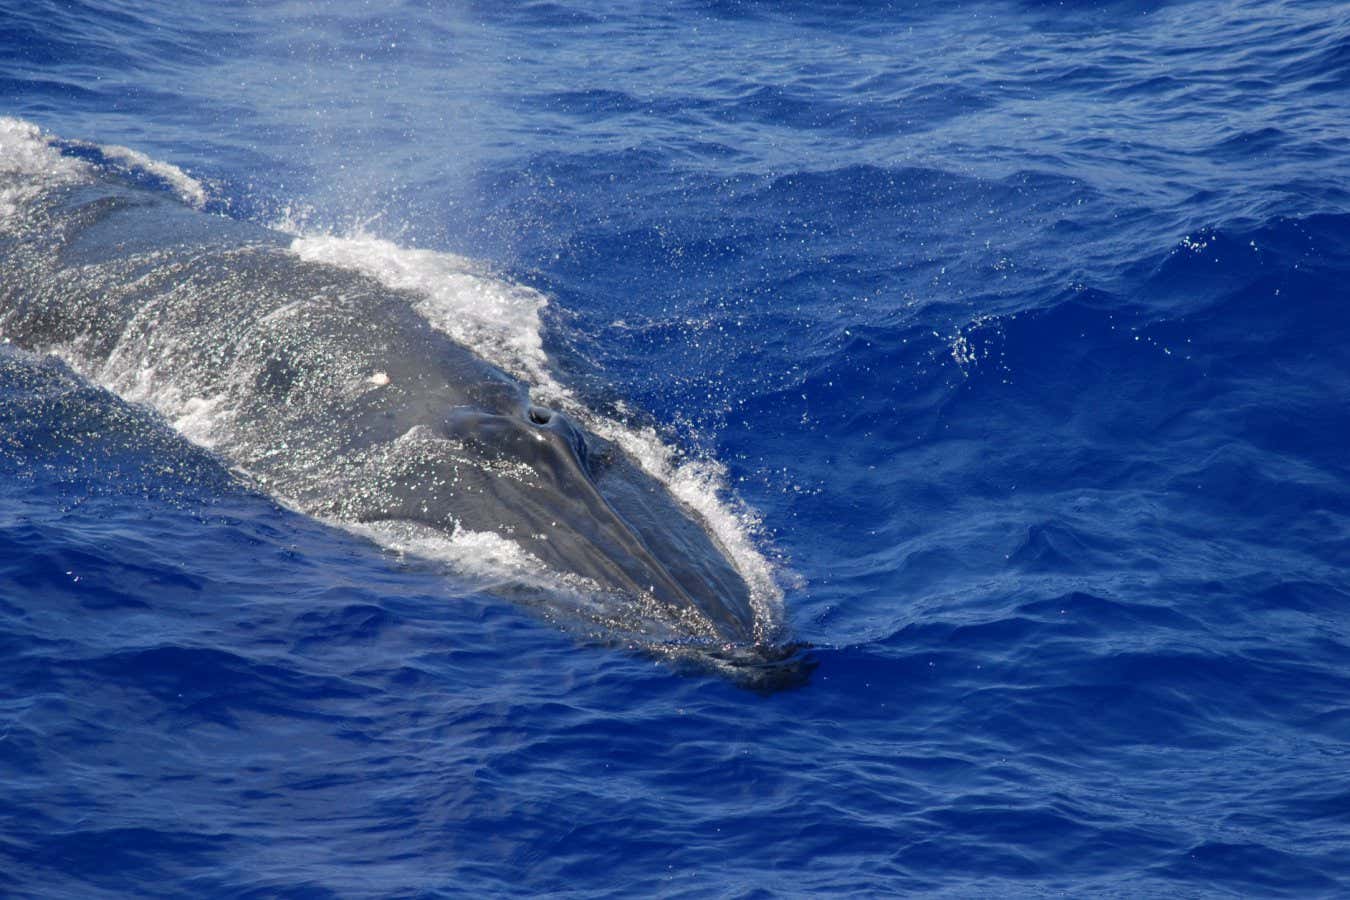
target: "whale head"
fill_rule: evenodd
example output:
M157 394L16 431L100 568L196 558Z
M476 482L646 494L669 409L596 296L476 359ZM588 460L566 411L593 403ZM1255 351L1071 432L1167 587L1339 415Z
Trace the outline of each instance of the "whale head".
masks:
M611 595L616 602L603 605L608 623L637 634L677 636L712 646L753 647L774 642L774 627L757 614L750 588L721 544L697 516L619 447L584 429L566 413L530 404L523 395L502 391L491 402L451 407L411 431L398 458L384 461L383 486L358 518L410 520L440 529L495 533L507 538L560 575L577 576L592 594Z
M757 623L748 588L720 545L672 495L617 448L584 431L565 413L529 404L506 415L473 409L454 410L446 420L446 432L484 464L471 473L460 472L468 488L493 502L462 504L458 518L462 526L505 533L554 570L576 574L606 589L650 601L696 636L735 642L754 641Z

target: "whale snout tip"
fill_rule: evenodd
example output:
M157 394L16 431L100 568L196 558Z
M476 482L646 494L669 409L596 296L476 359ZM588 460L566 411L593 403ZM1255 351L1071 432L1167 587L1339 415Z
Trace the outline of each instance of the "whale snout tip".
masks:
M810 643L756 641L747 643L725 643L716 648L696 647L669 648L667 655L694 673L712 671L725 677L740 687L765 695L802 688L809 684L812 675L820 664Z

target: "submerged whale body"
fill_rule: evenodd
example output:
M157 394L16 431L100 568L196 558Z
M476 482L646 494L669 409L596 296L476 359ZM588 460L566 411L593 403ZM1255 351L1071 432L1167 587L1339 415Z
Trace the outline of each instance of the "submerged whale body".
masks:
M586 430L568 413L532 404L527 386L431 326L408 295L351 270L304 260L288 250L291 237L199 210L87 164L75 175L36 183L32 172L7 171L0 164L0 336L29 350L57 352L77 369L133 400L146 400L276 497L304 512L346 523L429 529L439 534L488 533L507 539L591 599L589 619L664 646L703 650L749 672L795 655L724 549L699 519L621 448Z

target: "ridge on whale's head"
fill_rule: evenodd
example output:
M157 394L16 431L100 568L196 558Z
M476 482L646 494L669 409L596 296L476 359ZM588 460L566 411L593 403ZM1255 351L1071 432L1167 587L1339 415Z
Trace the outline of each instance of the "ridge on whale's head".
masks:
M649 597L702 636L738 642L754 640L756 623L747 585L726 558L725 553L658 482L646 475L613 447L582 431L566 414L532 404L511 415L466 408L450 411L444 432L491 463L508 463L507 469L487 467L477 488L496 499L494 511L471 504L456 516L468 527L477 511L497 519L480 523L501 532L503 527L545 563L631 595ZM512 472L510 464L524 467Z

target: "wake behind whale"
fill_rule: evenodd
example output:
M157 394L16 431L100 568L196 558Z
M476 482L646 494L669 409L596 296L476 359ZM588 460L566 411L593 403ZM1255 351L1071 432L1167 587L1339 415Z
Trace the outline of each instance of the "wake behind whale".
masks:
M761 559L709 527L709 520L672 493L630 430L590 413L549 377L536 348L509 372L483 357L481 336L452 317L428 315L426 292L333 259L312 241L295 252L289 235L210 214L110 171L117 157L84 146L86 161L73 157L28 123L0 119L0 335L26 349L57 353L79 371L131 400L150 403L189 437L212 448L275 497L302 511L414 547L419 541L488 539L555 577L586 615L618 638L676 655L707 656L753 672L787 657L776 594Z

